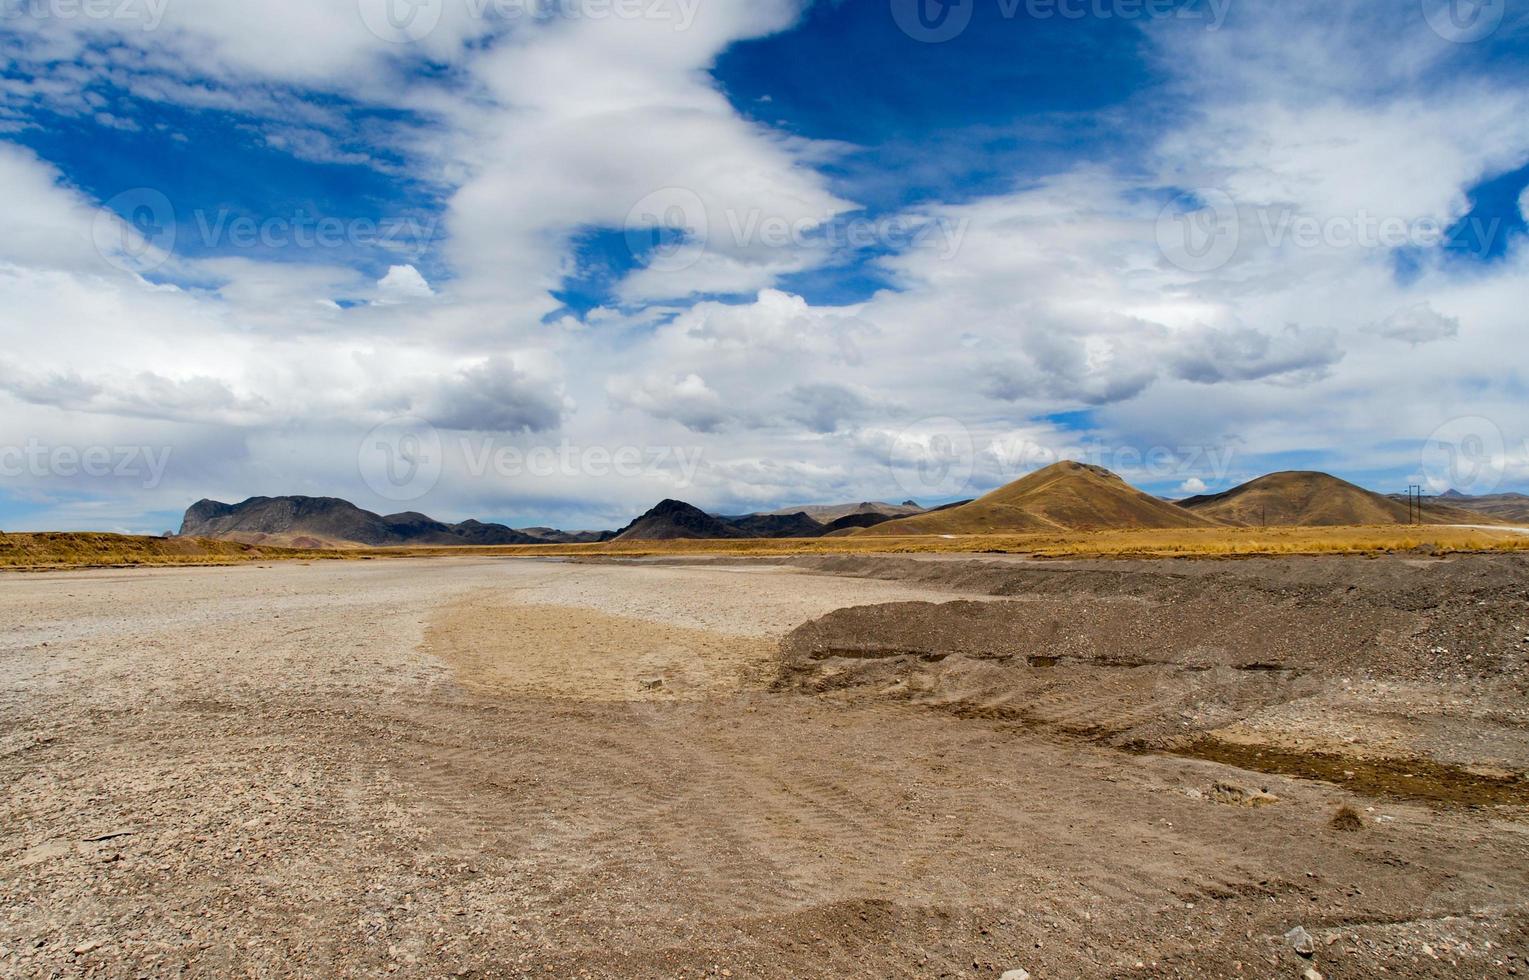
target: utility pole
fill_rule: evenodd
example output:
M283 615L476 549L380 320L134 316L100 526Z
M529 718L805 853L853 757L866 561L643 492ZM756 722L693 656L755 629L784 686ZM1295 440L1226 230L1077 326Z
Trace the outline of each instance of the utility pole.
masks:
M1408 523L1414 525L1422 524L1422 493L1423 489L1421 485L1409 485L1407 493L1408 497Z

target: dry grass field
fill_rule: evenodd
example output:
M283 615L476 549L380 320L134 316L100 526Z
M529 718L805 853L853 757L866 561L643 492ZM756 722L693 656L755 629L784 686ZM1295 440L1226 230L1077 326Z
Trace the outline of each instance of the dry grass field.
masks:
M66 567L115 567L149 565L214 565L277 560L416 558L459 556L538 557L777 556L856 554L1016 554L1039 558L1222 557L1302 555L1367 555L1418 551L1438 554L1529 551L1529 533L1510 528L1387 525L1363 527L1196 528L981 535L852 536L809 539L684 540L608 542L600 544L352 549L294 549L206 539L137 537L89 533L0 534L0 569L44 569Z
M95 533L46 532L42 533L0 533L0 569L48 569L53 568L182 565L220 565L262 560L304 558L308 559L344 557L339 552L260 547L234 542L195 538L166 538Z
M1364 527L1209 528L982 535L857 536L807 539L687 540L611 542L602 544L467 548L377 549L373 554L418 557L468 554L535 557L639 557L692 555L771 556L857 554L1016 554L1041 558L1134 557L1226 557L1304 555L1360 555L1420 551L1452 553L1529 551L1529 534L1510 529L1433 526L1376 526Z

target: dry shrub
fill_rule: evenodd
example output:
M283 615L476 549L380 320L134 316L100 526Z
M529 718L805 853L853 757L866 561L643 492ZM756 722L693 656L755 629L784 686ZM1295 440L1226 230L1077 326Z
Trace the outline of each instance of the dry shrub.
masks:
M1351 807L1346 805L1339 808L1329 825L1332 829L1342 832L1357 832L1364 829L1363 817Z

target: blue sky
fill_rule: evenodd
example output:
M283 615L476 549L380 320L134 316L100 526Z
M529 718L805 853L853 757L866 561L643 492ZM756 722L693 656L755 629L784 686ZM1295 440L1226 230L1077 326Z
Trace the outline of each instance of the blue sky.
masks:
M1320 467L1382 489L1529 490L1520 313L1529 175L1529 20L1502 0L1271 4L1194 0L1149 16L1128 0L742 2L662 0L626 17L592 1L533 18L524 4L433 0L416 36L380 36L374 0L274 4L260 19L230 0L183 8L132 0L119 18L92 20L44 7L0 24L0 170L15 197L0 222L6 341L0 396L0 526L162 531L194 499L288 493L343 495L371 508L566 526L614 526L667 495L726 512L841 499L970 497L1060 456L1089 458L1167 496L1216 489L1275 468ZM402 489L376 476L377 432L415 425L437 450L426 480ZM54 457L94 449L120 459L136 448L169 452L163 473L84 474ZM540 449L578 459L549 468L484 462ZM626 448L648 461L618 475L597 460Z

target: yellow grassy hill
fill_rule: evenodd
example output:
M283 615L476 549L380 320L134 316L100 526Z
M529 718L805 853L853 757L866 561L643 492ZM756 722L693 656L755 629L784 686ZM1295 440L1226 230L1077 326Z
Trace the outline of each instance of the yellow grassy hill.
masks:
M1109 470L1066 460L1036 472L960 507L896 520L859 531L856 536L884 536L934 534L978 534L1141 529L1183 529L1213 527L1217 522L1135 489Z
M1208 519L1235 526L1354 526L1410 523L1407 503L1377 494L1322 472L1290 471L1267 475L1219 494L1191 498L1181 502L1183 508ZM1496 524L1492 517L1429 502L1423 509L1422 524Z

